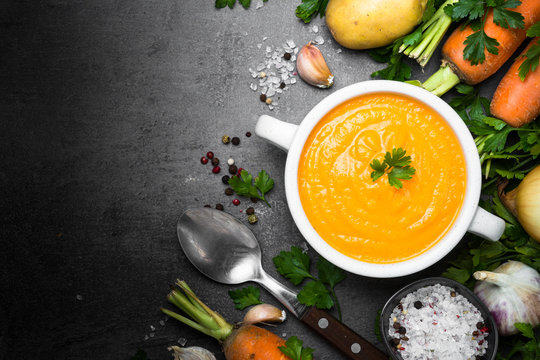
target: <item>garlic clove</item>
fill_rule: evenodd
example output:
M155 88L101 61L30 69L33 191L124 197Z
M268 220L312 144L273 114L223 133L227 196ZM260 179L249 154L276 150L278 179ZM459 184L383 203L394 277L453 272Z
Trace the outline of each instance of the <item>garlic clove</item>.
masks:
M297 67L298 73L303 80L309 84L321 88L327 88L333 86L334 76L330 71L320 50L310 42L300 50L297 56Z
M182 348L177 346L172 346L167 349L173 352L174 360L216 360L215 356L209 351L203 348L195 346L186 348Z
M246 314L243 320L243 324L253 324L263 322L283 322L286 318L286 314L284 310L279 309L274 306L267 304L260 304L251 308Z

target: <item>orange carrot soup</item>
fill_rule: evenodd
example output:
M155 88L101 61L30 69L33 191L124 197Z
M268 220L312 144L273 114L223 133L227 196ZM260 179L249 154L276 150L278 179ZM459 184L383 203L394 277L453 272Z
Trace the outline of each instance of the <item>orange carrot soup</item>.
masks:
M465 161L462 149L452 129L436 111L419 101L405 96L389 93L376 93L356 97L339 105L324 116L314 128L304 146L298 170L298 183L301 202L308 219L316 231L327 243L340 252L350 257L372 263L392 263L407 260L423 253L435 245L448 232L458 215L464 199L466 178ZM375 159L383 160L386 152L391 152L395 148L403 148L411 158L411 165L417 170L410 180L402 180L403 186L400 190L389 184L387 174L374 181L370 175L373 170L369 164Z

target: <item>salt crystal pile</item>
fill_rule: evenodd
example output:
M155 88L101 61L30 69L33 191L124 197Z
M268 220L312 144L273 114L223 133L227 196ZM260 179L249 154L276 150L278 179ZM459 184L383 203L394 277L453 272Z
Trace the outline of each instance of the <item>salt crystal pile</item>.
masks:
M291 85L296 83L295 63L297 54L299 50L294 41L290 39L280 46L274 48L269 45L265 45L264 61L256 65L255 68L249 68L249 72L254 80L249 85L251 90L260 92L260 100L265 102L272 111L279 103L275 100L275 96L288 90ZM257 44L257 49L262 49L264 44ZM263 41L267 40L266 36Z
M397 349L404 360L461 360L474 359L485 354L488 347L487 338L490 332L485 325L480 311L465 298L450 287L437 284L432 286L427 286L409 294L401 300L399 305L393 310L389 320L389 329L388 333Z

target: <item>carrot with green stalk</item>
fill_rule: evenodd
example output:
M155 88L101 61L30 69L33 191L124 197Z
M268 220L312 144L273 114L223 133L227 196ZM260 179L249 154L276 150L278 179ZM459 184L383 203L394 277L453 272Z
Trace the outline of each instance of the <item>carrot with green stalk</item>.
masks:
M514 127L519 127L527 123L531 122L540 115L540 67L538 66L540 58L540 22L538 22L527 31L527 35L531 37L536 36L529 44L522 53L516 60L502 79L495 92L490 107L490 111L492 115L504 121Z
M478 84L494 74L509 58L526 38L526 30L540 19L540 0L534 0L507 0L497 7L488 8L487 14L482 13L487 9L482 8L482 2L477 2L478 6L468 10L461 2L448 5L446 11L458 17L467 17L475 23L459 27L451 34L443 46L442 51L443 60L441 68L427 80L423 84L417 81L410 82L419 85L437 95L441 96L460 82L464 82L470 85ZM504 8L505 4L516 6L512 11Z
M292 360L283 351L287 352L289 345L301 346L300 353L310 355L301 358L307 360L311 359L311 348L301 348L302 342L293 337L287 341L267 330L253 325L253 323L282 321L286 318L284 312L268 304L260 304L251 309L246 315L242 324L238 325L229 324L219 313L212 310L199 299L184 281L177 281L177 285L181 290L173 288L167 297L168 301L183 311L188 317L162 307L162 312L179 321L217 340L221 343L223 351L227 360Z

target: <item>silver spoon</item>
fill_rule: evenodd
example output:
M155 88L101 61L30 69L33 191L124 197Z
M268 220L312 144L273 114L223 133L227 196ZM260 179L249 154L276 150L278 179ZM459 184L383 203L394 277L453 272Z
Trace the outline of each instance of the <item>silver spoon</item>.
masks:
M326 312L313 307L306 307L298 302L295 292L289 289L267 274L263 269L261 263L261 252L258 242L253 234L247 227L234 217L224 212L208 208L188 209L179 219L177 225L177 232L180 244L187 257L198 270L208 277L216 281L227 284L237 284L249 281L255 281L265 288L274 296L294 315L335 346L351 359L382 360L388 360L387 355L342 323Z

